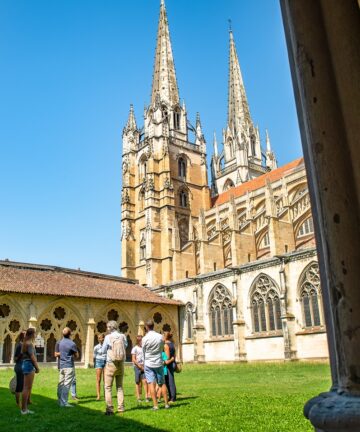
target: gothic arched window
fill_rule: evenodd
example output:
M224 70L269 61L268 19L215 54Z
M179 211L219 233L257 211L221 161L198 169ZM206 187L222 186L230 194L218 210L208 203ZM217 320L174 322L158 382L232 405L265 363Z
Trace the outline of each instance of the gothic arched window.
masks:
M309 217L301 224L298 231L297 238L305 236L314 233L313 218L311 217Z
M280 300L278 290L273 281L265 275L260 275L255 281L253 285L251 297L251 303L253 326L253 332L255 333L282 330Z
M185 190L181 190L179 193L179 200L180 206L185 208L188 207L188 195L186 191Z
M182 157L178 159L178 176L183 179L185 180L186 178L186 161Z
M235 187L234 183L231 179L227 179L224 184L223 188L223 192L224 192L230 189L231 188Z
M234 154L233 143L231 139L230 138L227 144L228 146L228 151L229 157L231 160L234 156Z
M173 115L173 119L174 127L175 130L179 130L180 128L180 112L179 108L175 108Z
M186 304L185 313L186 334L186 336L187 339L192 339L193 337L193 313L194 309L193 304L189 302L189 303Z
M321 297L321 291L319 271L319 267L317 263L312 263L305 271L300 281L300 298L302 306L302 310L304 327L309 328L322 325L321 313L320 310L322 306Z
M145 155L143 155L140 161L139 166L139 181L141 182L145 181L146 176L147 172L147 160Z
M139 211L142 212L144 210L145 206L145 190L142 188L139 192L138 198L139 202Z
M251 152L252 156L256 156L256 140L255 135L251 135L250 141L251 145Z
M268 247L269 247L270 243L269 234L267 231L262 238L259 244L259 250L264 249Z
M211 323L211 332L212 336L220 336L231 335L233 334L232 315L232 301L230 292L222 285L217 285L213 290L210 296L209 303L209 311Z
M183 217L179 220L178 225L179 229L180 245L181 248L185 246L189 241L189 222L188 218L184 217Z

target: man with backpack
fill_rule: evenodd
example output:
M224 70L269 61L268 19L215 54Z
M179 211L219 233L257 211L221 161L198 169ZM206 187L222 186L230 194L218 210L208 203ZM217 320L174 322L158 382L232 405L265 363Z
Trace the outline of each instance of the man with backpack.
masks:
M105 392L106 410L105 415L114 415L114 409L112 401L112 387L114 379L115 378L117 392L118 412L124 412L124 394L123 389L124 367L124 363L126 356L127 341L125 335L119 332L118 331L118 325L116 321L108 321L107 326L108 333L105 337L102 348L102 353L107 354L106 361L106 365L104 373L104 384Z

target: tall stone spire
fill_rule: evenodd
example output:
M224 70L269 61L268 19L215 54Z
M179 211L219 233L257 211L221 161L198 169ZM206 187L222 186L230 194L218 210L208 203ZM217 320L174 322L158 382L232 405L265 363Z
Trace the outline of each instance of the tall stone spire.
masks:
M228 99L228 127L232 130L237 129L238 122L242 123L247 122L251 122L251 118L241 71L232 30L230 30L230 42L229 65Z
M125 128L126 130L131 131L135 131L137 128L136 122L133 105L131 103L128 119Z
M151 103L154 105L158 94L161 100L168 103L172 106L179 103L179 95L171 44L166 10L164 0L161 0L156 49L153 78Z

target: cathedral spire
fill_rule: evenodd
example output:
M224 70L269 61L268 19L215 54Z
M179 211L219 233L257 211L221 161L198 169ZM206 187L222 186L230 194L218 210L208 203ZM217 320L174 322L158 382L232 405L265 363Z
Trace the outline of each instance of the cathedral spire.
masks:
M236 129L238 122L242 123L245 121L251 122L251 118L244 85L242 75L238 58L234 38L231 28L229 32L230 36L229 70L228 95L228 126L231 130Z
M156 97L158 94L161 100L168 103L172 106L179 103L179 95L177 83L173 56L172 51L166 10L164 0L161 0L160 9L160 14L158 27L157 42L155 56L152 90L151 103L155 105Z
M135 131L137 128L133 105L131 103L128 119L125 128L130 131Z
M271 148L270 140L268 131L266 128L266 151L270 153L272 151Z

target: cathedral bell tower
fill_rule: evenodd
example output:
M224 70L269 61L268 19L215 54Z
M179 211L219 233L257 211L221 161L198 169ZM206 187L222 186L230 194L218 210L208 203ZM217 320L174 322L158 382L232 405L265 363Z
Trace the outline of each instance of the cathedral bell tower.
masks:
M152 287L166 283L174 279L183 263L181 256L189 255L188 260L195 261L191 249L197 235L192 224L198 220L201 209L208 209L210 205L210 196L207 178L206 145L201 126L200 116L197 115L195 128L188 121L185 103L180 101L165 5L161 0L150 105L144 110L144 126L138 129L132 105L128 120L123 132L123 160L122 215L122 274L126 277L138 279L140 283Z
M274 154L267 148L266 156L262 151L260 141L259 129L254 124L251 117L238 57L232 30L230 28L229 69L228 94L228 102L227 125L223 132L223 150L219 155L216 137L214 137L214 154L211 161L212 179L212 194L217 195L233 187L265 173L276 167L276 160ZM263 157L266 158L266 166L263 165Z

